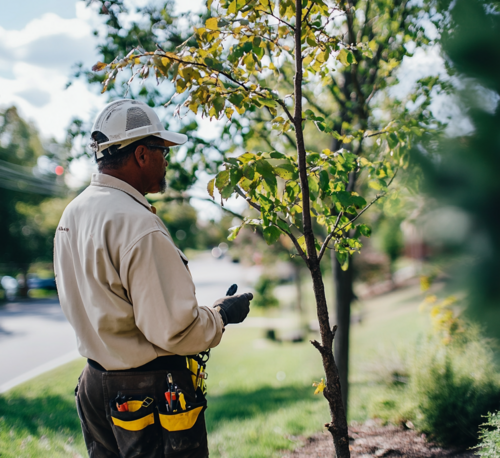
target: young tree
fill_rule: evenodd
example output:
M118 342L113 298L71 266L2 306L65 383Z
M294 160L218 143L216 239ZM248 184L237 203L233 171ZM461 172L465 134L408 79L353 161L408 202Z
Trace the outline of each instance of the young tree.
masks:
M331 327L320 264L328 248L333 249L343 269L347 269L349 256L361 248L360 237L369 234L369 228L357 221L363 213L386 193L402 161L400 148L412 131L398 131L397 125L391 124L378 132L367 131L365 125L353 126L347 132L339 131L314 109L314 104L305 102L304 97L309 87L330 81L331 76L341 65L348 66L357 63L356 54L372 56L369 41L345 42L338 25L340 17L355 14L349 3L326 3L322 0L289 0L278 2L266 0L225 0L211 8L211 0L207 6L214 16L206 20L205 27L196 28L193 38L172 52L134 48L123 58L117 58L109 63L98 62L94 68L98 71L107 70L104 91L114 81L121 69L132 68L132 77L154 74L158 80L170 80L175 86L177 94L188 94L177 109L188 109L211 118L223 118L238 124L247 111L264 110L272 115L271 125L284 136L290 137L297 149L292 156L280 152L280 143L269 140L270 151L246 152L239 157L227 157L224 167L208 185L208 191L215 199L214 188L219 189L221 202L234 194L243 198L260 214L260 218L246 219L231 232L233 239L244 225L260 226L267 242L273 245L281 235L289 237L296 251L308 268L312 279L322 342L312 341L322 357L326 378L319 386L330 406L331 420L326 426L332 435L337 457L350 456L346 416L341 394L341 386L333 352L333 344L337 326ZM371 161L345 149L338 150L305 148L305 133L312 125L322 134L329 134L345 144L360 144L363 139L384 134L388 136L387 155ZM370 186L379 193L368 203L350 187L351 178L366 169ZM293 65L293 85L288 92L286 85L271 88L272 77L279 78L288 65Z

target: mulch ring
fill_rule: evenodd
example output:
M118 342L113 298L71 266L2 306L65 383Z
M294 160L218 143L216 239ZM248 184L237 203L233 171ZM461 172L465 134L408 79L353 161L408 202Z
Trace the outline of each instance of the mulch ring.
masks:
M369 421L364 424L349 427L351 458L394 457L417 458L439 458L443 457L464 458L478 457L473 452L450 448L445 449L426 441L425 435L417 433L416 431L394 426L384 426L374 421ZM333 458L333 445L331 436L327 431L304 439L304 445L293 452L285 452L282 458Z

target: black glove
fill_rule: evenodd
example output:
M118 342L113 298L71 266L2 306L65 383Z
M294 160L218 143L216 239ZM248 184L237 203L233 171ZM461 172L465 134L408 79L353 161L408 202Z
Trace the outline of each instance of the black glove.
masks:
M249 312L250 306L250 302L253 298L253 293L245 293L239 295L227 296L217 300L214 304L214 308L217 308L222 318L225 325L233 323L240 323L245 319Z

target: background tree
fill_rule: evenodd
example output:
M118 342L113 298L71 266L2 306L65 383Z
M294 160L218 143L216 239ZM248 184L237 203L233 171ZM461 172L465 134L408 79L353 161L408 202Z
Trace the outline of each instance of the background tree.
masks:
M39 206L48 201L50 196L61 196L66 194L64 183L57 179L55 172L54 154L44 147L34 127L20 117L15 107L11 107L0 113L0 213L2 217L0 228L0 238L2 245L0 252L0 265L3 272L12 274L21 273L25 279L30 263L37 261L50 261L52 257L52 241L54 232L48 234L43 225L43 212L39 212ZM26 293L25 283L21 293Z
M437 200L439 209L446 207L462 211L462 217L455 225L462 233L460 240L444 241L447 246L462 255L462 261L456 270L457 287L461 290L465 284L470 292L468 314L482 323L489 335L500 337L498 325L500 314L500 286L497 278L500 267L500 217L492 204L500 200L500 182L497 175L500 165L500 108L498 102L500 98L500 52L497 45L500 39L500 3L496 1L472 0L459 0L455 2L445 1L440 2L441 12L448 22L441 41L451 71L462 87L457 93L459 106L470 122L470 131L464 135L448 138L437 138L435 143L421 145L426 155L415 149L415 154L424 166L428 194ZM438 160L429 159L438 156Z

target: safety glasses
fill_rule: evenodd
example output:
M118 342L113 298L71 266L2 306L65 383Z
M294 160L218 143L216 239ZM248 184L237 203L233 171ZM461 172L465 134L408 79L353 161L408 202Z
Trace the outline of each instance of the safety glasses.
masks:
M170 151L170 147L162 146L160 145L148 144L144 146L146 146L151 149L158 149L162 150L162 153L165 159L168 160Z

